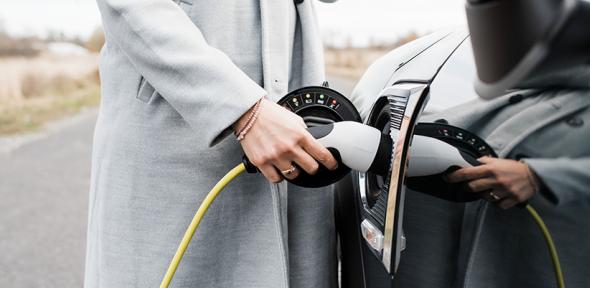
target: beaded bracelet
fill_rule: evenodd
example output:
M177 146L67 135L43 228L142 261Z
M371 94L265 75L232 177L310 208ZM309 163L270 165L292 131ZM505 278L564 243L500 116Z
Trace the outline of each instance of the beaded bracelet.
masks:
M235 133L236 137L242 133L247 125L252 119L254 115L254 112L258 109L257 107L259 106L262 99L260 99L253 105L251 110L252 110L246 121L246 125L243 126L239 131Z
M237 133L236 132L237 140L239 141L243 140L245 136L249 131L251 129L255 122L258 117L260 109L260 104L262 100L262 99L258 100L252 109L252 111L247 120L246 123L242 129Z

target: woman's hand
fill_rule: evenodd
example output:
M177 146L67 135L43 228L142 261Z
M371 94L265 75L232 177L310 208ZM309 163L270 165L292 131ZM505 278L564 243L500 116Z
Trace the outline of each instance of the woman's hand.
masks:
M319 163L332 170L337 168L337 162L329 151L307 132L305 123L302 118L277 104L264 98L260 103L258 117L251 128L240 142L247 157L262 173L270 181L276 183L283 180L283 176L289 179L295 179L300 173L297 169L290 173L281 174L281 171L288 171L295 164L310 174L315 174L319 167ZM239 132L246 124L250 111L242 116L235 124L234 129Z
M483 157L477 160L483 164L475 167L463 168L447 175L446 180L451 183L457 183L464 182L467 190L474 193L480 193L483 198L495 203L505 210L531 198L538 190L539 183L537 178L529 168L527 164L514 160L502 159L487 157Z

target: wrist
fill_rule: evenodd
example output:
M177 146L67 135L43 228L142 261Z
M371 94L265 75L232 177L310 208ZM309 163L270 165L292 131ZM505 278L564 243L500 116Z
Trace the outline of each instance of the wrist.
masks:
M534 193L538 193L540 190L540 181L538 177L533 171L530 167L525 161L521 160L520 162L525 165L525 167L530 186L531 186L534 192Z
M234 135L236 135L246 126L248 118L252 115L252 111L254 106L252 106L232 125L233 129Z
M248 123L252 118L255 112L263 98L261 98L244 113L232 126L234 133L235 136L238 136L240 132L244 130L244 129L248 124Z
M264 98L260 98L253 107L248 110L248 112L243 115L237 122L238 122L234 130L234 133L238 141L243 140L245 136L250 130L253 126L257 119L260 111L261 102L262 102Z

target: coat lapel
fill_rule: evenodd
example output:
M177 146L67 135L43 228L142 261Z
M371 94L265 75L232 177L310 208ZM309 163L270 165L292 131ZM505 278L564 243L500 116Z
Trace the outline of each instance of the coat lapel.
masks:
M288 18L290 9L293 9L289 6L294 4L290 1L264 0L260 0L261 20L262 31L263 75L264 87L268 94L268 98L274 101L278 101L283 96L287 93L290 62L289 52L292 47L289 47L289 35L290 35Z
M302 60L302 76L301 83L304 85L319 85L326 80L324 66L323 46L321 38L320 31L312 1L304 1L303 3L296 5L299 22L298 27L300 28L302 47L305 47L304 51L308 51L310 52L305 54Z
M289 40L289 24L287 20L289 8L287 5L293 5L291 1L260 0L261 30L262 40L263 84L269 99L276 102L287 92L288 78L288 69L290 60L288 56L290 49L288 46ZM280 183L278 184L271 184L271 190L273 217L275 224L275 230L279 241L278 246L279 252L282 257L278 260L283 267L283 287L289 287L288 262L288 255L287 206L286 183Z

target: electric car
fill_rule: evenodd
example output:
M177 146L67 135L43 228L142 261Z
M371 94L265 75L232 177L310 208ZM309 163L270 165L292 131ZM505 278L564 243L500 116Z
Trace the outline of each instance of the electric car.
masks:
M497 157L491 146L473 133L448 124L437 112L444 111L451 120L450 108L477 98L493 99L502 95L501 103L514 104L538 90L550 88L565 93L570 88L587 88L587 72L589 42L586 29L590 6L587 1L491 1L469 0L466 9L471 36L464 30L437 32L400 47L377 61L368 69L349 98L325 87L305 87L288 94L280 103L303 118L308 125L310 133L332 152L341 163L337 171L321 171L313 176L300 174L297 185L308 187L323 186L340 180L335 186L336 218L341 250L341 287L360 287L371 288L396 286L413 287L419 282L428 287L447 287L459 285L454 278L462 278L459 265L469 265L457 246L465 238L478 237L462 230L462 224L476 224L471 217L463 218L465 202L479 200L479 196L444 181L442 176L455 168L479 165L478 158L485 156ZM541 218L529 204L523 204L542 231L550 254L558 287L564 287L564 279L552 238ZM472 112L469 117L494 117L494 105L488 105L491 110L483 116ZM461 106L457 116L467 115L471 106ZM580 110L585 107L574 101L568 105ZM571 94L579 98L584 94Z
M412 193L411 189L392 190L388 180L384 177L370 172L364 173L354 172L336 185L336 214L341 246L341 276L342 287L392 287L396 277L391 278L398 273L406 273L403 259L413 257L416 252L413 247L432 247L434 253L446 253L452 250L453 241L439 241L444 237L456 237L454 231L440 231L448 235L438 235L441 239L434 237L424 237L424 231L412 224L412 217L438 217L437 211L419 211L419 213L407 213L410 218L404 219L404 210L420 210L418 203L433 202L442 209L456 214L447 217L460 216L460 204L446 201L418 193ZM422 94L426 102L420 117L434 122L441 119L430 119L435 113L479 97L472 86L477 75L469 36L467 30L454 30L437 32L418 39L394 50L371 65L355 88L350 98L366 123L388 134L391 128L394 111L389 102L384 100L384 89L389 88L399 94ZM452 273L449 267L437 267L433 273ZM395 198L395 205L391 206L391 198ZM429 260L424 258L425 266Z
M288 94L277 103L301 116L309 128L310 133L332 152L342 164L334 172L322 168L312 176L303 172L291 183L306 187L321 187L335 182L336 220L342 252L342 287L389 287L402 259L412 259L412 247L427 245L418 242L433 238L416 236L415 226L404 222L404 209L413 209L413 198L426 197L418 202L439 201L443 211L457 211L456 216L460 216L461 202L472 201L473 193L459 193L457 187L451 187L439 177L453 165L466 166L456 162L465 160L467 165L478 165L477 158L484 156L493 156L493 149L472 133L429 118L446 109L478 97L473 87L476 71L467 30L442 31L423 37L396 49L377 61L367 70L349 98L325 86L302 87ZM441 198L445 200L409 192L415 190ZM246 164L248 172L256 172L255 166ZM458 234L448 230L446 237L454 237ZM443 252L452 250L434 243ZM446 243L457 243L456 239L449 239ZM421 119L431 123L417 124ZM348 141L353 134L355 141ZM364 122L364 126L353 122ZM420 167L416 163L427 163ZM406 221L413 221L411 216Z

